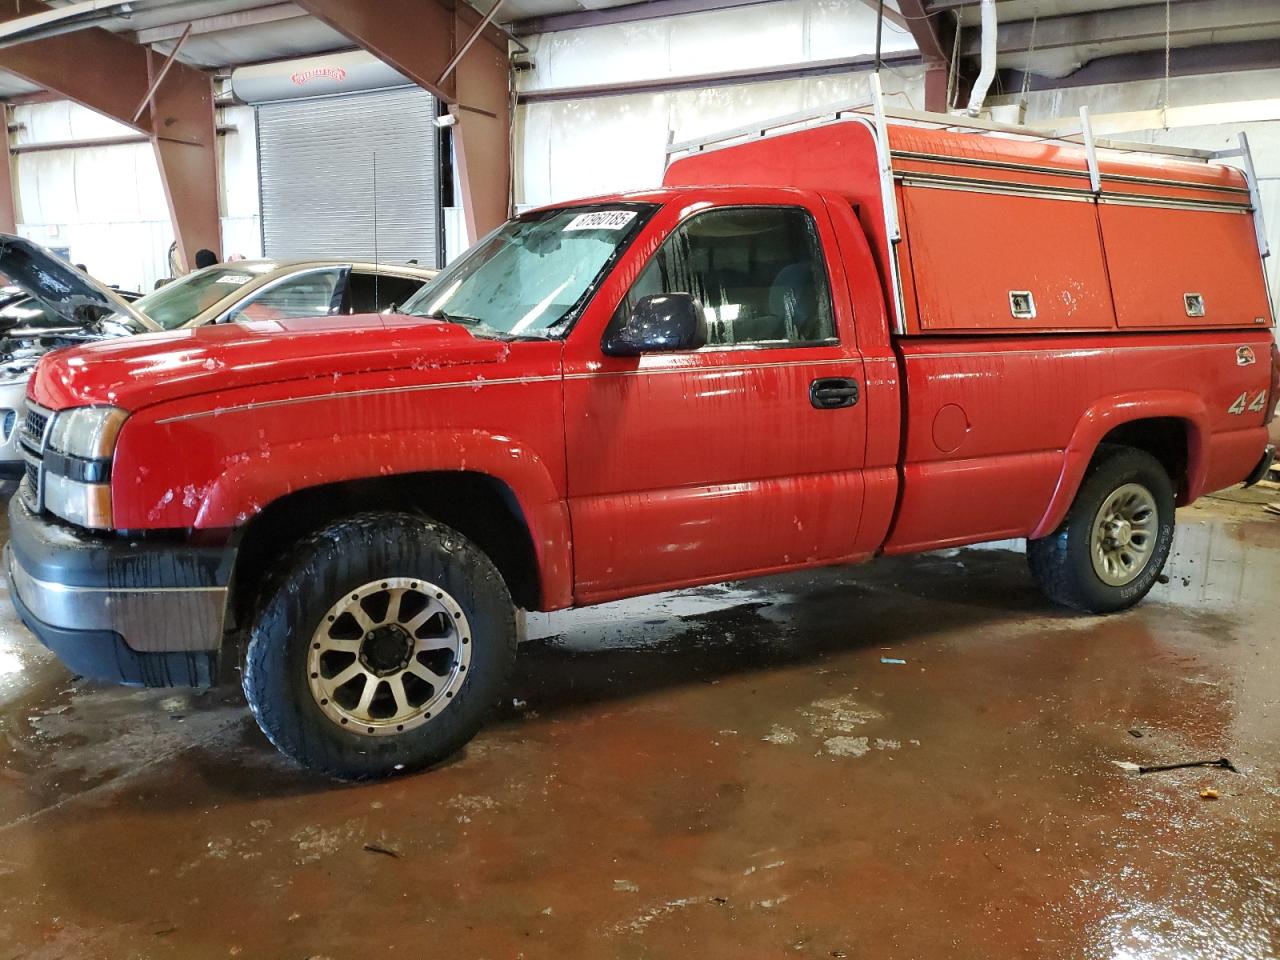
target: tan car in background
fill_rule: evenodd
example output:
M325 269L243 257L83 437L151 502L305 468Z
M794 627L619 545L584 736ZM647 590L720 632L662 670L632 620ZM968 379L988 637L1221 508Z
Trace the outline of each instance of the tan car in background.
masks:
M0 235L0 273L32 298L15 307L15 323L0 331L0 482L20 479L25 465L16 441L27 381L40 357L55 348L102 339L227 322L314 317L343 314L388 312L404 302L439 271L414 266L349 260L253 260L215 265L184 276L129 304L110 287L105 286L39 245L17 236Z

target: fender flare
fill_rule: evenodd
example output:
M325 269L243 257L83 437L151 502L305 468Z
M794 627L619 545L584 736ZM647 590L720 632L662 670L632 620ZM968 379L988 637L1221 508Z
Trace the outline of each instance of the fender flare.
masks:
M429 429L376 433L363 438L355 451L346 437L316 438L279 445L233 458L205 492L194 521L197 528L238 528L272 503L289 494L329 484L423 472L468 472L488 476L508 486L528 528L538 565L543 606L551 609L569 604L572 594L572 559L567 506L546 462L538 453L516 439L479 430L447 430Z
M1194 501L1203 491L1206 480L1210 428L1208 410L1202 397L1189 391L1161 390L1116 395L1098 400L1087 409L1081 417L1064 452L1063 466L1048 507L1028 538L1035 539L1047 536L1062 523L1077 493L1089 464L1103 438L1117 427L1130 422L1156 418L1177 419L1187 426L1187 483L1177 502L1184 504Z

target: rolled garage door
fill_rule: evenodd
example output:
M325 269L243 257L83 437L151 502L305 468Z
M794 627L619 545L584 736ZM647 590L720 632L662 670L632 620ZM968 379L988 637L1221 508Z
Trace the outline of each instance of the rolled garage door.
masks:
M264 255L275 258L338 257L400 263L415 259L423 266L439 266L440 212L435 98L415 86L267 103L258 106L258 146Z

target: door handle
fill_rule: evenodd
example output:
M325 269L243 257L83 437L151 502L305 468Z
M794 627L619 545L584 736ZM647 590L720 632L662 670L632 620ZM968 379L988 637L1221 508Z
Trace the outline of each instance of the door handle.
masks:
M832 409L855 406L859 398L859 390L857 381L851 378L832 377L828 378L819 378L812 381L809 393L812 406L817 409Z

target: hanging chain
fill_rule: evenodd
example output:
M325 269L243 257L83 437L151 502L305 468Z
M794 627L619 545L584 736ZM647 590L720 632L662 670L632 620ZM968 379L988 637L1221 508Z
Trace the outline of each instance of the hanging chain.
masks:
M1033 17L1031 25L1028 46L1024 63L1023 78L1019 108L1023 116L1027 107L1031 72L1030 65L1034 47L1036 27L1038 18L1038 6L1033 12Z
M946 107L948 113L955 108L955 98L957 91L959 54L960 50L961 29L959 11L954 12L955 21L954 28L953 48L949 66L946 99Z
M1164 62L1164 83L1162 109L1166 112L1170 105L1170 72L1171 44L1171 0L1165 0L1165 15ZM1167 127L1167 116L1165 119Z

